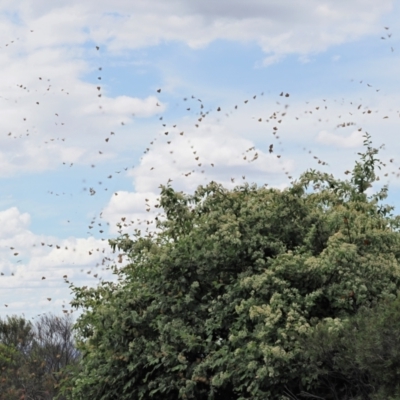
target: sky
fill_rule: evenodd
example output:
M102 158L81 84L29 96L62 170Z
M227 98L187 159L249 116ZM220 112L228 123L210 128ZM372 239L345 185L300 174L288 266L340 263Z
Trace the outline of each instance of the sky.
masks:
M229 189L245 182L283 189L310 168L330 173L344 180L363 150L363 135L368 131L376 148L384 145L378 156L386 165L369 195L388 183L389 196L386 202L398 208L400 204L400 143L399 139L400 111L400 10L399 3L391 0L247 0L220 0L216 2L174 0L54 1L0 0L0 273L0 318L10 315L22 315L31 320L44 313L71 313L71 285L94 287L102 281L115 279L107 266L114 264L124 266L128 260L111 251L107 240L118 237L121 223L123 232L154 230L160 186L169 183L176 190L191 194L199 186L214 180Z

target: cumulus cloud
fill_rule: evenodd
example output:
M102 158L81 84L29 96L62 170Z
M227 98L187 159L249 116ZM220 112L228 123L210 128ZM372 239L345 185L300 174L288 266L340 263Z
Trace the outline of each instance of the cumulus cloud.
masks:
M198 0L187 2L180 0L168 2L168 7L160 0L132 3L128 10L123 1L114 1L111 12L108 3L101 2L91 3L86 2L84 6L75 2L60 12L57 6L49 5L54 10L45 12L54 21L59 20L57 16L66 13L77 16L76 20L77 26L87 25L91 27L90 35L98 41L107 44L110 50L121 51L125 49L156 45L166 41L181 41L194 48L203 47L215 40L222 39L245 42L252 41L257 42L265 53L278 54L304 54L323 51L330 46L354 40L377 31L377 25L381 15L391 10L393 2L388 0L378 3L372 0L348 2L305 0L294 3L287 0L278 2L255 0L244 3L238 0L232 1L225 0L217 3L209 3ZM25 13L24 18L33 20L45 18ZM77 42L83 40L77 32L74 38ZM68 26L68 19L62 23ZM58 38L58 42L63 42L63 38ZM64 30L60 28L61 36Z
M168 41L178 41L183 42L194 48L204 46L215 40L222 39L238 41L256 41L265 53L282 54L302 54L323 51L328 47L359 38L377 31L377 26L380 16L392 9L393 1L356 0L350 2L303 0L294 3L288 0L274 1L252 0L245 3L239 0L226 0L215 2L173 0L166 4L163 0L137 1L126 6L126 2L119 0L112 3L101 1L81 3L75 0L69 2L67 6L41 0L42 7L13 7L25 24L34 27L40 41L43 45L51 46L82 43L88 40L93 40L107 45L110 50L121 51L125 49L156 45Z
M126 260L118 264L118 253L113 255L107 242L90 237L86 238L77 238L73 237L61 239L53 236L37 235L29 230L31 218L28 213L21 213L15 206L0 212L0 277L1 291L0 316L4 313L19 313L23 312L30 315L39 308L45 311L52 311L61 312L59 305L69 297L69 287L64 281L63 275L68 281L80 286L95 286L101 279L112 279L112 274L107 270L108 264L126 265ZM51 303L46 297L53 299ZM5 309L4 304L8 305Z
M245 3L225 0L215 4L197 0L188 2L176 0L167 3L159 0L133 2L128 7L124 1L118 0L111 5L106 2L83 2L72 1L65 5L40 0L32 7L15 3L3 3L2 8L18 16L19 24L5 19L0 22L0 32L10 39L0 56L3 80L1 85L3 110L9 116L0 122L0 131L9 133L1 136L0 166L3 176L21 172L54 169L57 161L86 163L92 160L93 144L105 141L98 132L113 131L116 125L132 123L135 117L147 118L166 110L167 105L154 96L141 97L118 96L114 97L107 94L107 86L86 83L82 78L94 70L93 63L101 61L100 54L109 54L171 42L182 42L193 48L203 47L219 39L241 42L256 42L267 56L257 66L266 66L280 61L288 54L298 54L304 61L309 54L326 50L330 46L353 40L377 32L380 15L390 11L393 2L389 0L378 2L372 0L348 2L305 0L295 3L255 0ZM84 47L89 42L101 45L100 53L94 46L89 53ZM172 78L168 76L165 81L168 89Z
M345 137L324 131L321 131L316 138L318 142L323 144L336 146L340 148L353 148L358 147L362 145L364 139L363 136L365 134L357 130L352 132L349 136Z
M17 26L10 30L7 37L13 33L16 37L9 41L8 46L0 51L0 63L3 79L0 85L1 92L0 103L3 113L8 116L0 121L0 173L4 176L11 176L17 173L30 172L39 172L59 167L62 162L87 163L92 161L91 153L97 153L107 134L133 122L135 118L148 118L166 109L166 105L154 96L147 96L143 98L131 96L107 96L107 87L100 82L86 83L83 76L93 71L93 67L85 52L79 46L88 39L87 34L74 36L75 28L68 23L64 30L62 23L59 30L55 29L56 34L43 33L40 29L47 29L46 21L32 32L25 27ZM82 23L79 13L69 15L65 9L59 9L59 19L65 11L65 24L72 19ZM35 25L35 21L30 20L25 23ZM69 44L77 45L77 47L65 48ZM64 41L60 36L66 36ZM93 149L94 144L99 148ZM0 21L0 30L3 25ZM51 42L45 41L47 37Z
M6 210L0 212L0 227L1 225L0 234L0 239L4 239L12 237L18 235L22 233L26 230L30 223L30 215L27 213L20 213L16 207L13 207Z
M110 224L110 233L114 235L120 233L117 231L123 231L123 233L133 233L135 229L143 230L145 229L154 230L154 226L146 223L151 220L154 225L154 218L157 216L157 209L153 207L157 204L157 194L153 192L136 192L118 191L112 197L102 212L102 218Z
M153 116L157 112L164 112L167 106L164 104L154 96L149 96L144 99L134 98L126 96L119 96L115 98L105 98L102 102L102 109L108 114L112 114L121 118L128 116L132 120L132 116L145 117ZM99 109L98 105L90 104L82 109L82 114L94 114L98 115Z

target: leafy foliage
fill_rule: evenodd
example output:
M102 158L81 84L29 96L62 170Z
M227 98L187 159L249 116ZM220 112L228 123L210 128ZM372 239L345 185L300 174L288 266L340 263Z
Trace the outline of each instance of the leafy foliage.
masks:
M374 308L379 302L397 298L400 275L400 240L397 232L400 219L392 215L392 207L378 205L379 201L387 197L387 187L368 198L365 192L376 179L377 150L370 147L370 137L366 135L366 151L354 168L351 181L340 181L330 175L308 170L292 186L282 191L246 184L229 191L214 182L198 188L192 196L176 192L169 186L162 186L160 204L166 215L165 221L158 221L158 234L132 239L125 235L109 243L129 255L131 263L122 269L113 268L119 283L104 282L97 288L73 288L75 295L73 306L85 310L77 322L78 347L82 354L79 374L72 374L67 384L71 399L267 399L290 399L297 394L320 387L321 371L310 368L311 354L305 352L304 341L317 333L321 324L330 332L342 332L359 310ZM306 192L312 182L314 191Z
M373 308L363 308L344 324L344 329L332 331L327 324L323 321L317 325L312 333L306 338L300 339L304 350L304 357L308 359L307 374L317 375L319 384L313 389L313 393L324 398L357 399L383 400L400 398L400 387L399 383L400 373L400 345L398 340L400 333L400 297L392 301L383 301Z

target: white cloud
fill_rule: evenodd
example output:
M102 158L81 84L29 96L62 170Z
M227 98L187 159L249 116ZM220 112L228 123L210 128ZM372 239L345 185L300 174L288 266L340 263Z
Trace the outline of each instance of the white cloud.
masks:
M80 61L71 61L61 52L51 50L40 53L39 57L29 56L25 59L4 60L2 71L5 80L0 85L3 95L3 112L8 116L0 121L1 142L0 159L0 175L7 176L22 172L37 172L60 167L62 162L85 163L91 162L94 156L104 145L104 139L112 132L122 128L122 123L128 125L136 118L146 118L165 110L166 106L154 96L149 96L143 99L126 96L109 97L104 94L99 100L97 93L96 84L83 83L80 79L81 71L89 69ZM115 152L115 144L110 143L108 149ZM111 156L106 153L103 159ZM26 62L30 68L28 72Z
M285 55L279 54L274 54L264 58L261 64L259 63L256 64L256 67L267 67L270 65L277 63L282 60L283 60L284 56Z
M349 136L345 137L324 131L321 131L316 138L318 142L324 144L329 145L333 145L342 148L355 148L361 146L363 143L364 139L363 137L364 133L357 130L352 132Z
M28 213L21 213L15 206L0 212L0 282L1 288L0 299L0 315L4 313L19 313L24 312L30 315L39 309L47 311L51 310L60 313L60 305L62 301L70 297L68 286L64 281L63 276L67 275L68 280L79 286L95 286L101 277L108 280L113 279L111 273L106 268L113 259L120 266L127 264L125 259L120 265L117 258L112 253L107 242L91 238L76 238L72 237L63 239L42 235L36 235L29 230L31 217ZM47 297L53 299L48 302ZM4 303L9 306L4 308Z
M93 35L104 43L113 51L121 51L125 48L134 48L159 44L165 41L182 41L193 48L203 47L215 40L222 39L244 42L254 41L259 44L264 52L271 55L270 62L274 59L279 60L282 55L295 53L302 55L324 51L330 46L356 40L363 36L378 32L378 22L381 15L391 10L392 1L388 0L378 3L373 0L348 2L326 1L322 4L316 1L303 0L296 3L285 1L254 1L249 4L236 1L214 3L207 5L202 1L185 2L181 1L171 2L169 10L164 10L160 1L149 1L147 6L133 7L131 13L123 18L113 15L105 15L103 7L102 18L93 30ZM97 13L101 14L102 7L100 6ZM118 29L114 28L118 22Z
M1 136L0 166L2 175L7 176L26 171L37 172L56 168L59 162L88 163L98 152L92 147L103 142L106 137L99 137L99 132L112 131L117 125L134 123L134 117L149 117L166 110L167 106L154 96L143 98L123 96L111 97L107 95L107 86L101 85L101 92L96 89L96 83L89 84L82 81L83 76L93 71L93 61L101 62L103 54L150 46L168 42L183 42L194 48L205 46L218 39L245 42L256 42L267 55L258 65L263 66L278 62L288 54L297 53L302 60L307 60L309 54L326 50L330 46L353 40L377 32L381 15L390 11L393 1L385 0L378 3L372 0L348 2L304 0L296 3L254 0L244 6L240 1L222 1L217 4L206 4L199 0L188 2L177 0L166 3L160 0L134 2L128 6L125 1L117 0L111 5L106 2L69 2L67 6L41 0L33 8L24 4L4 2L0 9L17 14L21 23L12 23L8 20L0 20L0 30L8 39L8 45L0 54L3 82L0 86L4 111L8 117L0 122L0 132L12 132L10 137L5 133ZM100 45L100 51L93 50L88 53L83 46L90 41ZM166 80L166 89L177 85L169 75ZM114 143L108 147L115 152Z
M144 99L134 98L126 96L119 96L115 98L104 98L101 103L102 105L102 110L109 115L113 115L121 119L127 117L130 121L134 116L141 117L148 117L152 116L156 113L163 112L166 110L166 105L164 104L154 96L149 96ZM81 114L91 115L95 114L97 116L99 113L99 109L98 105L93 103L88 105L81 110Z
M157 215L157 209L153 206L157 204L157 194L152 192L135 192L117 191L112 197L102 212L102 218L110 224L110 234L117 234L120 229L125 233L129 232L132 233L136 229L141 229L145 228L153 230L153 226L149 226L146 222L154 219ZM120 223L120 226L115 225Z
M30 217L28 213L20 213L16 207L13 207L6 210L0 212L0 239L4 239L12 237L18 235L26 230L30 223Z
M182 0L169 1L167 6L163 0L137 1L128 4L122 0L115 1L111 4L104 1L88 1L83 4L75 0L69 2L67 6L45 1L41 2L42 7L13 7L27 26L33 26L37 39L36 46L51 46L71 44L81 44L90 39L107 46L110 50L121 51L125 49L152 46L168 41L178 41L183 42L194 48L202 47L217 39L224 39L238 41L255 41L260 45L265 53L282 54L296 53L301 54L323 51L330 46L354 40L377 31L379 18L392 9L393 1L356 0L349 2L340 2L333 0L302 0L295 3L289 0L273 1L255 0L244 3L239 0L224 0L217 3L194 0L189 2Z

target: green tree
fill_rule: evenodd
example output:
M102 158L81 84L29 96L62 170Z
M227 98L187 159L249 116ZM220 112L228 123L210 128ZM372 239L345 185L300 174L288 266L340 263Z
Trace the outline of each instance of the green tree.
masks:
M360 399L379 400L400 399L400 345L399 341L400 333L400 299L381 301L378 305L372 308L363 308L343 325L343 329L332 331L326 323L322 320L306 338L299 338L304 352L303 356L307 361L306 374L318 376L318 384L313 389L312 393L301 392L302 398L311 395L326 399Z
M15 385L15 378L19 373L19 367L18 369L20 354L17 349L13 346L7 345L0 343L0 388L1 398L5 400L12 400L20 398L22 394L22 390Z
M32 349L35 345L33 325L23 317L13 316L9 316L4 320L0 319L0 359L1 371L0 390L2 398L9 400L24 398L24 396L27 392L28 387L31 387L32 383L37 381L35 373L31 367L30 356Z
M378 205L379 201L387 197L387 186L368 198L365 191L376 180L377 150L371 147L370 137L366 133L366 151L354 168L351 181L341 181L325 173L308 171L284 191L245 184L230 191L213 182L204 187L200 186L193 195L186 195L169 187L161 187L160 207L165 211L165 219L158 221L159 233L142 237L139 232L134 239L124 235L110 242L111 246L128 254L131 262L126 268L113 268L119 283L103 282L96 288L72 287L75 294L73 305L84 310L76 324L78 347L82 353L79 374L72 374L68 384L71 399L290 399L302 392L320 387L320 372L310 369L302 340L314 334L317 326L323 322L329 332L342 331L348 320L361 309L374 307L379 301L397 298L400 275L400 238L397 232L400 220L391 213L394 207ZM307 192L309 184L313 184L313 191Z
M32 323L28 321L23 317L13 316L9 316L4 320L0 319L0 343L9 346L13 346L17 349L23 354L27 354L31 348L34 341L34 336L35 336Z

